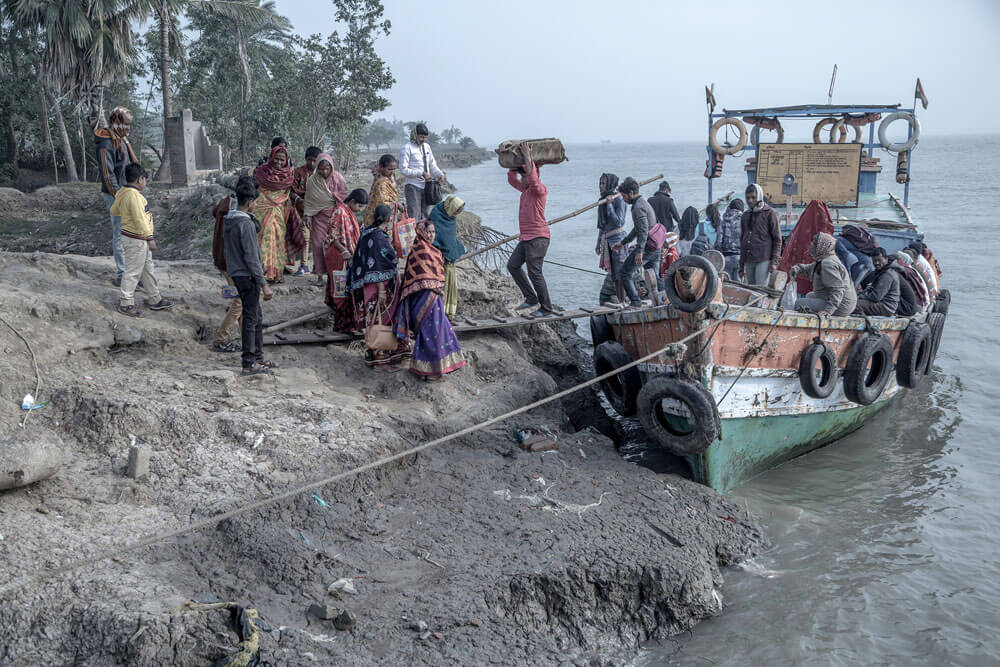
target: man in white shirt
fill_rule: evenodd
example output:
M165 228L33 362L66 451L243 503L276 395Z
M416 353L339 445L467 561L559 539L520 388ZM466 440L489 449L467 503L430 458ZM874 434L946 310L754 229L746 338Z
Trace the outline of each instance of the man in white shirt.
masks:
M430 146L427 142L429 131L425 124L419 123L415 127L410 141L403 146L399 155L399 169L406 177L404 192L408 216L417 220L426 218L431 207L423 204L424 184L435 179L443 183L446 175L438 166Z

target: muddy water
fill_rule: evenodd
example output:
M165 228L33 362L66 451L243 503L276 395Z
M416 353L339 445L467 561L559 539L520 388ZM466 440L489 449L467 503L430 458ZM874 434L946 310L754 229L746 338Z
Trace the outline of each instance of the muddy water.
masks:
M997 265L1000 249L996 189L1000 176L1000 139L927 137L914 152L911 204L917 221L942 264L953 299L933 380L899 398L862 430L837 443L773 470L729 492L763 517L774 548L744 570L727 573L726 611L677 641L645 647L635 664L995 664L1000 663L1000 449L997 436L1000 431L1000 304ZM550 189L549 216L571 211L595 198L597 177L605 171L645 178L663 171L671 182L678 207L705 202L703 148L697 144L570 146L571 162L542 170ZM511 230L516 226L517 193L506 185L503 171L493 163L451 172L470 208L496 229ZM594 269L595 215L591 213L555 228L549 257L563 263ZM563 306L594 303L601 277L557 267L545 268L554 298ZM730 162L715 191L741 190L745 184L742 171ZM663 465L662 457L637 445L632 454L654 467ZM891 188L892 155L881 154L887 170L879 190Z

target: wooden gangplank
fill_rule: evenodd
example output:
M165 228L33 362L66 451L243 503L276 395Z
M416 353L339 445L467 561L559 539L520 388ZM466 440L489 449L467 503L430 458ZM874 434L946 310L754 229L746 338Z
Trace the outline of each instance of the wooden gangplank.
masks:
M569 320L615 312L617 308L601 307L584 307L576 309L563 311L549 315L534 317L529 313L509 315L496 315L477 319L458 317L452 323L457 334L498 329ZM278 333L263 336L263 345L283 345L322 344L348 342L361 336L329 332L314 331L301 333Z

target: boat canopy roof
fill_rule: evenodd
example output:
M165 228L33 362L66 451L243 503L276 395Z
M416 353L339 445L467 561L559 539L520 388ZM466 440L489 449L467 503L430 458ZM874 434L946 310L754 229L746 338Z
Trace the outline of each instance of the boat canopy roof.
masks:
M778 116L793 117L828 116L840 114L861 113L890 113L901 109L901 104L885 105L828 105L815 104L811 105L801 105L734 110L723 109L721 114L712 114L716 117L729 116Z

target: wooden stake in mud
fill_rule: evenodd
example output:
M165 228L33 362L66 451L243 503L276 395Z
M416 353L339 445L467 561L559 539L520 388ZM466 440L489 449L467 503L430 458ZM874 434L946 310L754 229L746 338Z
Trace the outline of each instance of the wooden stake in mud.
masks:
M466 254L459 258L456 262L466 260L503 245L511 241L518 239L519 235L515 234L490 245ZM575 211L552 220L547 223L551 226L579 215L598 206L606 201L606 197ZM644 186L663 178L663 173L640 182L639 187ZM612 198L617 198L621 196L620 193L616 193Z

